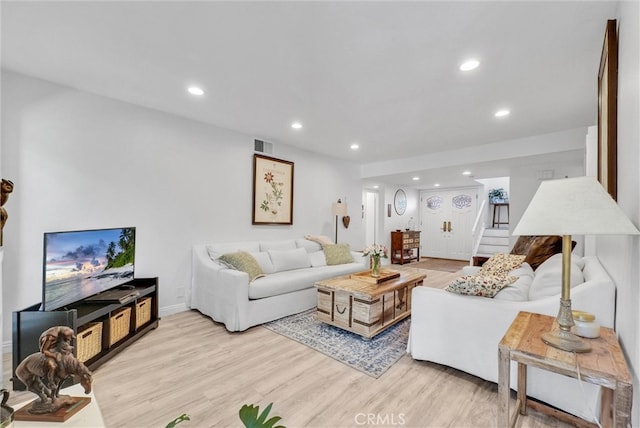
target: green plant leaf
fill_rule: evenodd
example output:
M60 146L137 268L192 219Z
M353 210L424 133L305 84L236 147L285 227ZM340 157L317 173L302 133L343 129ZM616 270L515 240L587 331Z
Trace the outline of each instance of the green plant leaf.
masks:
M186 414L182 414L182 415L172 421L168 424L167 423L166 428L173 428L180 423L186 421L190 421L190 419L188 415Z
M267 420L268 415L272 408L273 403L270 403L263 411L263 412L259 414L259 406L250 405L244 404L239 412L240 418L246 428L286 428L283 426L273 426L283 418L275 416Z

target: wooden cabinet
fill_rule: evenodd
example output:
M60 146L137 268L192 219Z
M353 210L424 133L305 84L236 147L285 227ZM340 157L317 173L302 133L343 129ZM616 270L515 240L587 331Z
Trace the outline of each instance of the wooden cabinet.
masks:
M397 263L402 264L413 261L420 261L420 231L407 230L409 231L397 231L391 232L391 263Z
M39 336L47 329L54 326L67 326L72 328L77 336L74 344L74 355L78 358L78 346L79 336L97 323L102 323L100 343L95 355L83 362L90 370L94 370L152 329L157 328L159 323L158 308L158 278L138 278L127 284L134 287L126 292L138 292L138 296L122 303L118 301L100 303L83 300L54 311L40 311L40 303L19 311L13 312L12 318L13 376L13 390L25 390L24 386L15 375L15 369L23 359L33 353L39 352ZM127 313L130 318L122 323L122 313ZM126 331L118 331L124 324Z

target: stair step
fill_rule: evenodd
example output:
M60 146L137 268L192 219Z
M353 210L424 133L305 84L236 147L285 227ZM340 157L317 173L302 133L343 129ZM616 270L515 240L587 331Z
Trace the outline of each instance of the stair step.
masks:
M480 241L481 246L482 245L490 245L509 246L510 241L508 237L487 236L483 236Z
M487 254L504 253L509 253L509 248L508 246L496 245L479 245L477 253Z
M509 237L509 230L507 229L492 229L488 228L484 230L483 236L502 237Z

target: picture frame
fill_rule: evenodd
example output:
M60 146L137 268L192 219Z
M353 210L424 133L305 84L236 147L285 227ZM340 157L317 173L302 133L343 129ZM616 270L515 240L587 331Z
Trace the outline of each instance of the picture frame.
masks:
M292 162L257 154L253 155L253 192L252 225L293 225L293 219L294 162Z
M618 59L618 45L616 20L608 20L606 28L598 76L598 153L597 157L598 167L598 179L613 199L617 200L617 93L618 79L617 75Z
M394 197L394 208L397 214L397 215L401 216L405 213L407 204L407 199L406 194L403 189L398 189L395 194Z

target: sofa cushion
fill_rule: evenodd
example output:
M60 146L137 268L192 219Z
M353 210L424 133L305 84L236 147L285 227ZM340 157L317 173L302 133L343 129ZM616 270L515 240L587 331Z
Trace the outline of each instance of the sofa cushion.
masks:
M334 243L329 237L322 235L305 235L305 239L315 242L321 245L321 246L334 244Z
M305 250L309 253L317 252L322 250L322 245L317 242L305 239L296 239L295 242L297 247L300 248L305 248Z
M333 277L357 272L362 270L362 265L354 262L348 264L301 269L279 272L259 278L252 282L249 286L249 299L259 299L293 292L309 288L313 288L317 281L328 279Z
M529 290L534 278L534 271L527 263L523 263L521 267L509 272L508 276L514 276L519 278L515 282L501 289L494 297L497 300L520 301L525 301L529 300Z
M220 256L218 260L237 270L245 272L249 275L250 282L255 280L255 279L264 275L256 259L248 253L241 250L240 252L226 253Z
M265 274L271 274L277 271L276 270L272 262L268 252L249 252L255 258L261 269Z
M462 276L457 278L447 286L446 291L461 294L486 297L493 297L503 288L517 281L518 277L506 276L484 275L469 275L467 276Z
M485 262L479 272L479 276L506 276L511 271L521 266L525 259L525 255L516 255L500 253L497 253L490 258L487 262Z
M304 248L297 248L290 250L269 250L268 253L276 272L286 271L291 270L311 267L311 263L308 254Z
M309 253L309 257L311 264L312 267L316 267L327 266L327 263L324 251L317 251L315 252Z
M529 300L537 300L545 297L554 296L561 294L562 280L562 254L555 254L539 266L535 273L535 275L529 291ZM584 277L580 265L582 261L579 256L572 256L570 282L571 288L584 282Z
M350 263L354 262L354 260L350 250L349 244L332 244L330 245L324 245L323 250L326 258L326 262L328 266Z
M260 251L263 252L271 250L288 250L297 249L296 245L295 240L283 240L279 241L268 241L260 242Z

